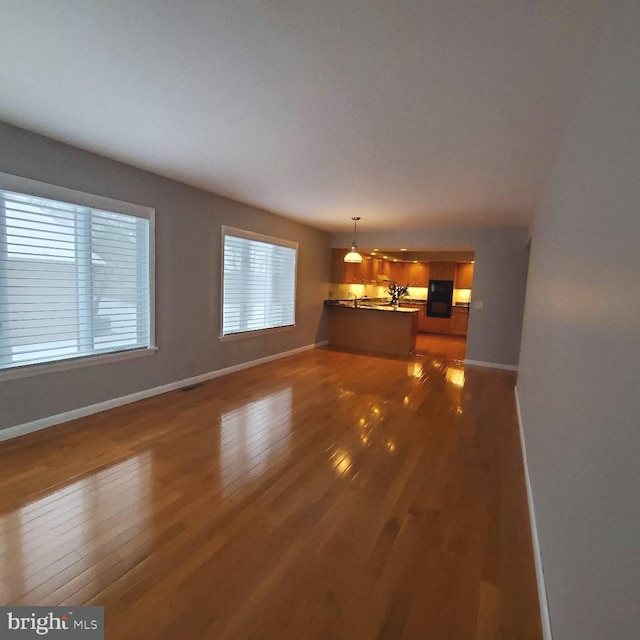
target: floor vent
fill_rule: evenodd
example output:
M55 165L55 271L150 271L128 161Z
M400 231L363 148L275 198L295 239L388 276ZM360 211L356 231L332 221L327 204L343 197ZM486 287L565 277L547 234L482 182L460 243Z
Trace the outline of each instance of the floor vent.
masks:
M196 389L200 388L204 386L203 383L197 383L181 388L180 391L183 392L189 392Z

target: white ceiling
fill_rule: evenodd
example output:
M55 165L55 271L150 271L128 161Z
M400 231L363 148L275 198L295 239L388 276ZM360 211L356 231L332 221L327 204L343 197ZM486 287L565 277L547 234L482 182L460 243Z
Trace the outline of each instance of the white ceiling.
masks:
M0 119L101 154L330 230L349 231L353 214L363 217L359 229L407 228L447 223L483 226L526 223L539 196L564 125L579 94L580 80L597 37L605 1L593 0L47 0L0 0Z

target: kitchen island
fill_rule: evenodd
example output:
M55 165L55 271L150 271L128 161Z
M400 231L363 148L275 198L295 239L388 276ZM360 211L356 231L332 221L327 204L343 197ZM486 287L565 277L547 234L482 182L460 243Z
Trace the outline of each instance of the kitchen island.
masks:
M394 308L390 306L358 306L335 305L327 307L329 326L329 344L333 346L401 356L408 356L415 350L416 344L418 313L418 308Z

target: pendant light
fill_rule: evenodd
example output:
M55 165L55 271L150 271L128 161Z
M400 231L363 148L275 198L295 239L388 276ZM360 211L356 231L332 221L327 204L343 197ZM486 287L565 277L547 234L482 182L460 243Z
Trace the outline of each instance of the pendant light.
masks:
M363 260L362 256L358 253L356 244L357 222L361 217L351 217L354 222L354 234L353 241L351 246L351 250L345 255L344 260L345 263L362 263Z

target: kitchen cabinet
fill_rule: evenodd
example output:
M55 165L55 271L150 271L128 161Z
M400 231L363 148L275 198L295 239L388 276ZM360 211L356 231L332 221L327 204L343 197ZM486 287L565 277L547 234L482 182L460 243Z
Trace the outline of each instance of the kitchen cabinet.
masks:
M434 280L449 280L453 281L455 279L456 269L456 263L452 262L429 262L429 279Z
M472 263L458 263L456 269L455 288L460 289L471 289L473 280L474 264Z
M395 282L400 285L403 285L407 284L408 280L407 264L403 262L391 262L389 265L389 277L391 281Z
M332 260L331 283L341 284L344 283L345 273L345 264L343 259L345 254L342 249L332 249Z
M344 263L344 282L349 284L354 283L361 283L362 268L362 264L352 263Z
M390 264L388 261L381 258L374 258L374 269L377 264L377 269L376 274L380 282L385 283L391 280L390 271Z
M407 280L411 286L424 287L428 287L429 275L429 263L423 262L416 263L410 263L408 266Z
M454 306L452 310L452 315L450 323L450 333L454 335L462 335L466 336L468 331L469 311L468 307L456 307Z
M376 274L373 273L374 268L371 256L363 256L363 262L359 264L355 263L344 263L344 257L349 249L332 249L332 267L331 282L339 284L368 284L376 281Z
M332 249L332 267L331 282L338 284L375 284L384 285L389 281L394 279L391 274L391 265L396 265L399 263L389 263L389 261L367 255L363 255L363 263L344 263L344 257L350 249ZM396 270L394 275L398 276L402 275L401 279L396 280L397 283L406 284L406 280L403 274Z
M432 333L450 334L450 318L439 318L429 317L425 316L424 321L424 331Z
M374 259L370 256L363 256L363 262L361 266L361 273L363 280L364 284L376 283L377 279L377 272L374 263Z

